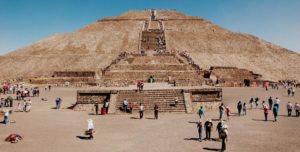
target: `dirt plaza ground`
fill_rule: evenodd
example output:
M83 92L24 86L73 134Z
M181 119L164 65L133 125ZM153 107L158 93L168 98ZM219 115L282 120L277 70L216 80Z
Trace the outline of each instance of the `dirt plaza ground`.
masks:
M107 115L103 116L99 115L94 115L86 111L74 111L67 108L76 102L76 88L54 88L49 92L42 91L40 97L30 98L33 102L32 109L30 113L20 112L13 112L9 119L17 122L6 125L0 123L0 152L80 152L84 151L95 152L103 151L120 152L139 151L154 152L171 152L216 151L221 147L221 142L215 141L209 141L197 142L198 137L196 123L199 117L195 114L160 114L158 120L153 120L153 114L149 113L145 115L144 119L140 120L137 113L130 115L125 114ZM229 139L227 152L252 152L256 151L289 152L298 152L300 148L300 117L287 117L286 106L287 101L296 102L300 103L300 89L296 89L296 97L288 97L286 89L272 90L266 91L262 88L223 88L223 102L231 107L233 115L226 123L229 127ZM248 110L247 116L235 116L236 111L236 105L239 100L243 102L248 102L251 97L258 97L267 102L268 96L277 97L281 100L279 114L278 122L269 121L265 122L262 109L256 109ZM87 127L87 119L92 118L94 122L96 133L93 140L83 140L76 137L82 136L84 131ZM25 138L17 144L12 144L3 142L5 138L12 133L16 133L21 135ZM218 109L205 112L205 119L209 118L218 119ZM62 106L64 108L59 110L53 109L56 97L61 97L63 100ZM215 130L218 121L213 121L214 125L213 138L217 138L217 133ZM49 101L41 101L41 98L47 98ZM273 120L272 111L268 117Z

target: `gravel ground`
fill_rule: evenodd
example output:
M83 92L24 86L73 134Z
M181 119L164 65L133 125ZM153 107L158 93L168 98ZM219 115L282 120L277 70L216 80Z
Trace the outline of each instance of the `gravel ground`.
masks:
M160 114L158 120L153 120L153 113L146 114L144 119L140 120L137 113L130 115L113 115L99 116L93 115L89 112L79 111L73 111L66 108L75 103L76 99L76 89L72 88L53 88L51 92L46 92L42 91L40 97L31 98L33 102L33 106L31 112L27 113L23 112L14 112L9 119L17 121L8 125L0 124L0 152L7 152L78 152L87 151L91 152L108 151L116 152L141 151L157 152L162 151L166 152L170 151L174 152L193 151L216 151L221 147L221 143L217 141L204 141L200 143L196 140L197 136L197 130L196 123L199 117L195 114ZM277 97L281 98L278 122L269 121L265 122L262 109L256 109L248 110L247 116L233 116L226 123L229 127L229 133L228 152L240 152L267 151L278 152L282 151L287 152L300 152L300 117L287 117L286 106L287 101L296 102L300 103L300 89L296 90L296 97L287 97L286 89L272 90L266 91L262 88L223 88L223 102L231 107L234 115L236 112L236 105L239 100L248 102L251 97L258 97L266 101L269 96ZM86 119L93 118L96 132L94 140L83 140L76 137L82 135L87 126ZM23 136L25 139L16 144L6 143L2 141L11 133L17 133ZM55 105L54 101L56 97L62 97L63 101L62 105L63 109L58 110L52 109ZM218 118L218 110L214 110L205 112L205 118ZM212 134L214 139L218 136L215 129ZM41 101L42 97L47 98L49 101ZM270 112L270 119L273 120L272 112ZM214 128L219 121L214 121Z

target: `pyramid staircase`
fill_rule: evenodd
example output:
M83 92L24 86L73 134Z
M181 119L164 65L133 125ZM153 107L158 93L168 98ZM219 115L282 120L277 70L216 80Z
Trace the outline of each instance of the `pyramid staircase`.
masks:
M153 112L155 104L158 105L160 113L161 112L184 113L186 112L185 104L184 102L182 90L178 89L172 89L174 90L169 89L167 90L145 90L141 92L138 92L134 90L124 90L119 91L116 107L117 112L122 113L121 110L123 103L124 99L127 99L129 103L133 104L133 111L135 112L139 111L139 107L140 103L143 103L145 112ZM175 103L175 99L178 99L178 103L176 105Z

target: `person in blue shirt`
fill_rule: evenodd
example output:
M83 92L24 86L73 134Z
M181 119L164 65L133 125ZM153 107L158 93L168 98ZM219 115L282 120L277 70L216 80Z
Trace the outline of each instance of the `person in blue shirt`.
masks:
M278 104L275 104L273 108L274 120L275 123L277 120L277 119L279 108Z
M201 106L198 112L199 118L200 122L201 121L204 115L205 110L204 110L203 106Z
M201 142L202 142L202 132L203 126L201 121L199 121L197 125L199 137L198 141Z

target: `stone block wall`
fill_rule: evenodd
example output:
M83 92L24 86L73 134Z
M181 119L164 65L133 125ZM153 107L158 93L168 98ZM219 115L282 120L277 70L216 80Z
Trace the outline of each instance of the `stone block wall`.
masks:
M77 99L76 104L73 109L73 110L84 111L93 111L94 109L94 105L97 101L99 105L99 111L102 106L103 108L103 103L106 101L110 101L110 95L111 95L110 91L106 91L88 90L80 90L82 91L77 91Z
M216 108L221 104L222 98L222 89L220 88L208 88L204 89L201 89L189 90L192 102L193 112L196 113L197 113L200 107L203 106L206 110L210 110Z
M248 85L251 86L251 82L259 80L262 76L262 75L254 73L253 72L246 69L240 69L236 67L211 67L210 70L210 75L216 77L218 81L217 81L219 85L229 87L240 87L246 85L245 80L250 82L249 83Z
M115 108L109 110L110 113L114 113L120 111L120 107L122 107L123 100L127 99L129 103L133 105L133 110L137 111L140 103L144 103L145 111L148 112L153 112L154 105L156 104L159 106L160 112L168 112L191 113L196 113L201 106L205 107L207 110L215 108L221 103L222 97L222 88L203 88L201 89L177 89L155 90L145 90L141 93L139 93L134 90L79 90L77 93L77 101L74 110L93 110L94 101L98 101L101 105L105 99L106 100L111 102L110 108ZM175 105L176 98L178 101L177 105Z
M53 75L55 76L53 77L92 77L94 78L96 74L95 71L54 71Z

